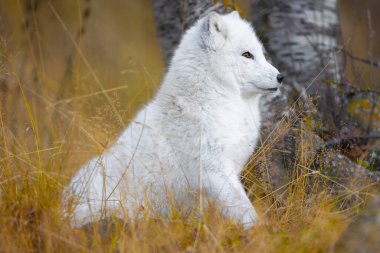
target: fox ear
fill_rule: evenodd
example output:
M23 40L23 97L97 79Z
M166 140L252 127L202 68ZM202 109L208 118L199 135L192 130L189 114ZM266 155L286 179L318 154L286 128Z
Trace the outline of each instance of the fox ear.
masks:
M211 12L209 15L208 20L209 18L208 26L209 24L209 29L210 33L216 34L220 34L221 35L225 38L227 37L227 28L222 19L222 16L215 12Z
M222 16L215 12L211 12L206 18L205 16L205 21L203 25L202 34L202 40L204 45L214 50L222 45L223 45L227 38L228 34L228 32L227 27L222 18Z
M235 18L240 18L239 12L235 10L236 11L232 11L229 15L230 15Z

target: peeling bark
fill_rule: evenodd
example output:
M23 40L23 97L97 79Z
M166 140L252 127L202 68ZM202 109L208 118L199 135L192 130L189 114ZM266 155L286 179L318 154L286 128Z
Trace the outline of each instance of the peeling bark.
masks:
M340 57L338 47L338 42L340 27L336 0L322 0L318 1L308 0L291 0L287 1L277 0L252 0L252 20L258 35L262 40L276 67L286 76L284 84L285 96L290 106L299 98L304 98L311 94L317 103L318 111L323 127L320 131L333 136L339 136L339 123L338 116L340 109L341 99L327 83L338 83L341 78Z
M320 81L324 79L339 80L340 76L339 63L336 49L338 44L339 21L336 0L323 0L319 1L307 0L291 0L287 1L275 0L252 0L252 21L256 29L258 34L264 42L277 67L286 74L286 83L290 84L298 90L307 89L308 93L312 94L320 89L324 90L321 86ZM313 84L310 83L314 80Z

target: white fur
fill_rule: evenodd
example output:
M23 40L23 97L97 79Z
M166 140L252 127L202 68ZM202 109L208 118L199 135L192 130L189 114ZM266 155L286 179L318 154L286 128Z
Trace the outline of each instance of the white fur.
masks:
M156 97L140 111L134 120L122 134L111 148L100 156L92 159L76 174L66 192L75 196L76 204L73 214L73 224L80 225L107 214L111 209L121 214L126 210L127 214L137 218L142 206L150 205L162 214L170 214L170 208L173 204L184 209L197 209L200 193L215 202L223 214L249 227L257 220L257 214L246 194L239 179L239 174L253 152L259 137L260 119L259 98L266 88L274 88L278 86L276 78L278 71L267 62L263 54L263 49L251 26L235 12L226 16L213 13L199 20L184 36L172 60L170 68ZM251 52L255 59L249 59L242 56L245 51Z

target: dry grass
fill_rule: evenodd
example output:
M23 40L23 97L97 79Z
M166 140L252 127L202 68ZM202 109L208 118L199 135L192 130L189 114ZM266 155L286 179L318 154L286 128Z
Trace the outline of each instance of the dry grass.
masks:
M308 137L300 143L294 168L298 172L292 181L281 190L287 194L282 199L281 205L277 205L275 189L271 193L259 194L260 183L249 169L245 172L245 180L254 200L254 204L263 218L263 223L246 232L240 227L234 226L211 208L201 219L189 219L180 215L175 215L169 220L158 220L147 217L136 224L113 222L106 236L99 231L105 228L95 226L91 229L72 229L69 225L69 221L62 216L60 202L63 189L79 166L90 157L103 151L114 139L124 124L130 120L138 106L134 98L146 100L150 97L148 92L152 87L147 73L143 71L147 81L141 84L144 88L125 103L121 98L125 92L124 87L110 88L100 82L78 47L79 62L84 62L86 72L79 63L74 66L73 77L64 83L47 79L42 65L37 58L28 68L37 81L19 72L20 68L15 62L15 56L9 53L6 43L2 40L1 55L0 81L9 88L1 90L0 141L0 252L113 252L117 250L121 252L286 252L329 252L347 223L354 210L338 210L335 203L338 196L331 196L326 189L320 187L320 182L326 180L326 176L310 170L313 157L306 156L305 151L313 145ZM262 146L253 158L252 164L265 163L263 159L273 146L277 138L273 138ZM61 85L69 85L73 87L72 97L62 98L60 94L49 92L49 88ZM280 137L287 133L291 125L285 121L272 136ZM312 133L306 123L301 129L301 136L308 136ZM91 91L94 82L99 89ZM91 77L84 78L89 72Z
M10 55L6 55L9 68L6 76L8 81L18 83L18 89L14 97L21 95L14 110L20 123L14 122L5 112L1 114L1 165L0 184L1 189L0 208L0 250L6 252L37 252L110 251L159 252L223 252L329 252L346 224L349 212L336 211L334 197L325 192L306 193L314 181L309 180L310 176L316 174L307 169L311 162L303 157L304 146L300 149L297 166L303 168L294 180L286 186L285 206L279 207L273 203L273 193L255 198L255 205L263 217L263 223L246 232L240 227L234 227L214 210L207 211L203 219L190 220L180 216L165 221L148 218L124 229L124 225L114 222L114 227L107 236L100 236L98 229L88 230L86 234L84 230L70 228L68 221L61 216L60 200L63 189L76 169L91 155L101 152L112 140L120 129L117 122L121 116L127 121L126 113L117 106L117 95L110 96L110 99L92 98L91 94L70 105L54 105L48 98L39 96L26 88L12 67ZM274 142L269 142L257 152L263 157L269 151ZM254 193L255 182L250 171L245 176ZM97 106L88 120L86 106ZM288 126L284 124L279 134L285 134ZM119 117L112 116L116 107ZM112 108L108 103L114 103ZM302 145L312 145L310 142Z

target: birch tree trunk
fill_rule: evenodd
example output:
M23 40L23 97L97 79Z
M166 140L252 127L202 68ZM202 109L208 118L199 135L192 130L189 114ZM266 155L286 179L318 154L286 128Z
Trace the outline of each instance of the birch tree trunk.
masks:
M332 83L340 80L341 73L339 61L338 49L339 20L336 0L321 0L317 1L309 0L252 0L252 21L259 36L263 41L267 50L271 56L275 66L285 74L286 78L285 82L288 93L292 90L296 92L297 96L309 94L318 97L318 108L324 124L329 132L337 132L335 121L337 110L337 98L326 83Z
M336 0L321 0L317 1L309 0L252 0L252 21L259 35L261 36L277 67L286 73L287 82L293 86L298 90L305 89L311 94L315 91L321 88L318 82L325 79L339 80L340 73L337 53L339 26L339 20ZM309 84L314 80L313 84Z
M272 122L278 122L284 113L289 114L293 124L288 132L275 143L267 158L269 164L266 169L258 165L255 171L260 174L269 192L275 189L280 189L293 178L296 163L295 159L298 146L300 142L300 121L292 119L298 117L288 110L299 97L304 98L308 95L314 95L317 100L318 113L322 121L323 131L335 133L337 128L335 122L337 111L335 97L330 87L326 84L325 80L336 81L340 79L339 58L336 54L338 43L339 21L336 0L321 0L317 1L309 0L252 0L251 17L252 22L275 66L285 75L284 87L284 94L281 98L269 103L269 109L263 124L264 136L271 135L274 127ZM318 142L316 136L314 142ZM283 196L282 191L279 195Z

